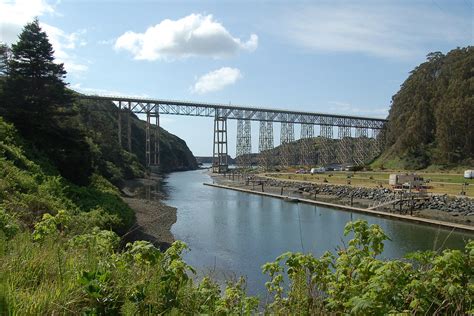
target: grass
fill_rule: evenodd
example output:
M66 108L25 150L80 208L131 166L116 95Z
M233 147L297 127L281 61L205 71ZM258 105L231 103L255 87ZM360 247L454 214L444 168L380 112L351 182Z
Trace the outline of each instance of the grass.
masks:
M127 228L133 220L133 213L121 200L117 188L98 174L93 175L87 188L73 185L59 175L46 173L42 166L35 162L15 139L12 128L0 121L0 158L0 315L188 315L192 314L223 315L250 315L258 312L259 298L246 295L244 281L229 282L224 290L209 278L197 280L192 276L194 269L185 263L181 254L188 248L179 240L163 253L146 241L136 241L121 247L119 232ZM274 302L266 305L262 302L266 314L309 314L352 313L385 314L405 311L427 314L454 314L456 310L472 314L471 305L472 289L467 286L470 258L474 244L468 244L464 252L457 250L446 251L439 255L425 253L419 256L428 257L434 264L418 269L418 261L412 266L400 261L381 261L373 257L382 251L385 235L378 226L359 221L347 224L344 233L354 232L348 248L340 250L337 258L329 254L317 259L310 254L286 253L273 262L264 265L263 270L271 279L267 284L269 297L273 295ZM359 173L353 177L354 182L382 179L383 175ZM347 174L337 173L330 180L347 181ZM368 266L377 268L370 275L366 275ZM399 304L391 300L403 293ZM339 278L347 275L352 278L345 282ZM298 175L306 180L312 176ZM423 284L413 289L411 284ZM399 286L392 291L392 284Z
M345 185L349 185L357 187L366 187L371 188L382 187L389 188L388 179L390 174L395 172L365 171L352 172L342 171L334 171L321 174L309 175L311 174L277 173L268 173L265 175L276 178L303 181L325 184ZM469 184L465 188L466 196L470 197L474 197L474 179L464 179L462 174L439 173L427 172L416 172L423 176L425 180L430 179L428 192L439 194L459 195L462 189L464 183Z

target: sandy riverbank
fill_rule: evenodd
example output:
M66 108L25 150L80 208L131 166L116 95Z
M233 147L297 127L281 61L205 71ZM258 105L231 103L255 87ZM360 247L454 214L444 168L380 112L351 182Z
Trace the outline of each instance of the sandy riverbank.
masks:
M122 199L135 211L136 222L129 233L126 236L126 241L143 240L149 241L161 249L167 249L171 243L175 241L174 237L171 232L171 228L177 219L176 213L177 209L166 205L161 201L164 197L164 193L156 189L161 178L155 175L148 179L135 179L126 181L121 190L123 194ZM150 189L155 189L156 191Z
M351 198L348 196L340 196L322 193L316 195L306 192L301 192L298 187L305 184L297 181L277 179L285 184L278 186L264 185L262 190L269 193L307 199L346 206L351 206ZM474 226L474 215L461 215L457 213L450 213L432 209L413 210L412 216L417 217L472 226ZM263 187L257 184L252 183L246 184L244 179L238 178L236 175L233 180L232 177L225 177L221 175L210 174L216 184L220 184L248 190L261 191ZM353 198L352 203L352 207L363 208L368 208L374 206L374 200L358 198ZM374 208L378 211L400 214L398 208L394 208L390 205ZM405 212L401 214L407 214Z

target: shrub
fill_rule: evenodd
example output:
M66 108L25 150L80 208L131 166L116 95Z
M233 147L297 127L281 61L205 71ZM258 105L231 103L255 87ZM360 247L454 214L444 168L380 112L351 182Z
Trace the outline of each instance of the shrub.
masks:
M19 230L19 226L16 222L16 221L11 215L7 214L3 208L0 208L0 235L2 234L8 239L10 239L17 234Z
M71 220L71 216L65 211L61 210L54 216L48 213L44 214L42 220L34 225L35 228L33 234L33 240L37 241L41 241L48 236L52 236L52 237L56 236L65 232L68 227Z

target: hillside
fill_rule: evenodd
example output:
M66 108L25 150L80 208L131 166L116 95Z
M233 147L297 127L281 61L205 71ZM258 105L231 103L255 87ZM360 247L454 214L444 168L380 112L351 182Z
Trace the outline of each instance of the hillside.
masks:
M95 171L99 173L115 184L119 184L122 180L143 176L145 161L145 123L132 114L131 126L132 132L132 152L125 151L126 141L124 129L121 149L117 137L117 116L116 107L110 102L91 102L73 98L73 103L61 105L58 112L42 120L35 120L34 113L22 113L17 115L7 102L0 104L0 116L4 116L6 120L13 123L31 150L39 156L44 156L62 176L75 183L83 185L88 183L88 177ZM159 137L161 153L161 171L166 172L197 169L197 161L183 140L161 128ZM125 115L122 115L122 126L126 126Z
M112 102L77 99L75 103L82 123L90 133L95 143L100 145L103 158L107 163L100 168L109 174L113 174L114 170L118 168L126 178L133 176L135 171L131 169L133 165L130 160L130 153L120 148L117 137L117 132L118 120L116 107ZM161 128L160 127L159 137L161 156L161 170L165 172L196 169L198 164L192 153L183 140ZM135 114L131 114L131 122L132 154L137 158L141 165L145 165L145 122L139 119ZM126 148L126 127L122 129L122 147ZM122 126L127 127L126 115L121 115Z
M302 138L289 143L284 146L280 145L268 151L266 156L268 165L276 166L281 164L281 158L285 151L288 153L288 166L295 166L302 165L302 154L301 150L302 146ZM320 137L314 137L309 141L307 146L312 147L312 154L307 157L310 166L322 165L322 155L324 155L323 144L323 139ZM343 159L339 157L337 149L340 144L340 139L331 139L328 144L333 150L329 159L329 163L336 163ZM357 138L349 138L347 143L350 147L349 152L353 154L352 159L351 160L343 162L349 164L357 164L355 153L357 151L356 146ZM367 147L371 148L375 146L374 141L372 138L365 139ZM252 154L252 164L258 164L259 156L261 154ZM369 156L366 161L372 160L374 158Z
M428 54L427 61L416 67L392 99L392 103L388 118L386 133L386 150L374 165L390 168L421 169L433 165L456 166L474 164L474 47L470 47L454 49L445 55L439 52Z
M91 174L99 173L117 185L124 179L142 176L144 171L145 125L134 115L132 119L132 151L128 152L120 147L117 137L118 128L116 107L110 102L81 101L77 98L78 94L68 89L65 81L66 73L63 64L54 62L54 50L45 32L42 31L38 19L25 26L16 43L10 47L0 44L0 115L5 121L13 124L31 154L41 158L51 174L58 173L66 179L77 185L89 185ZM162 129L160 133L161 159L162 172L197 168L197 163L184 141Z
M114 182L142 174L143 123L133 118L133 152L129 153L118 146L114 107L109 103L85 104L76 100L64 81L65 71L62 64L55 64L51 45L36 19L24 27L17 44L12 45L10 59L0 60L9 68L6 76L0 67L0 315L244 315L265 314L272 315L367 314L371 315L400 314L437 314L442 315L473 314L472 303L473 294L472 275L474 241L469 241L462 250L425 251L409 254L403 259L386 260L383 254L385 240L390 239L378 225L359 220L347 223L342 234L350 240L316 258L312 253L287 252L262 266L262 271L267 277L266 292L258 296L247 296L245 278L228 277L225 285L212 279L213 271L203 276L184 261L183 253L189 249L183 241L176 241L164 252L145 240L126 241L133 231L134 211L123 202L119 191L107 178ZM196 162L183 141L161 130L164 163L169 169L191 167ZM215 264L216 271L228 271L227 267Z

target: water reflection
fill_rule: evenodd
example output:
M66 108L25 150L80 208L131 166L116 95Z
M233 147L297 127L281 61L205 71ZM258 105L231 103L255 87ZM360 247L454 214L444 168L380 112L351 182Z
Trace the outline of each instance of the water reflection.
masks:
M264 282L268 280L261 272L260 266L287 251L301 251L303 246L304 250L318 256L322 255L325 251L333 251L338 245L342 245L341 239L347 243L348 238L343 238L344 225L349 221L361 218L381 226L393 240L386 242L383 256L387 258L399 258L409 251L433 249L434 246L439 247L444 243L444 247L455 248L462 248L469 235L408 223L299 203L289 203L282 200L228 190L204 186L202 182L212 182L211 178L201 170L171 174L164 185L168 194L166 203L177 208L177 223L171 228L175 238L185 241L193 250L184 256L186 261L202 271L214 270L217 275L241 275L248 276L248 289L251 294L264 292Z

